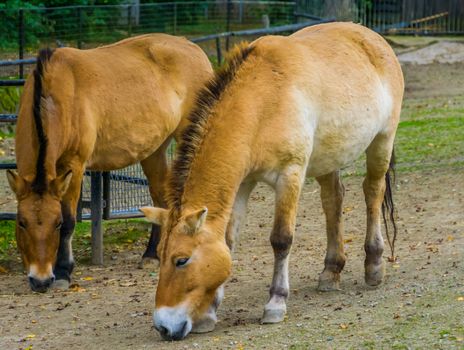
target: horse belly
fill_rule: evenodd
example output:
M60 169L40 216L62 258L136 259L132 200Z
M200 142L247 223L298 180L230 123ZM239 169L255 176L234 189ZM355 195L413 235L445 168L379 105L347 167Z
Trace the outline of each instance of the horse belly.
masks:
M365 151L376 136L378 134L384 130L391 115L391 100L384 90L380 90L381 98L375 100L369 103L360 103L347 109L337 110L332 109L321 114L318 119L318 124L313 137L313 146L307 170L307 175L315 177L327 174L337 170L347 165L355 160Z
M111 133L107 130L98 134L93 153L87 164L88 169L107 171L118 169L137 163L147 158L157 150L173 132L177 126L179 120L171 120L180 118L169 117L165 118L152 118L133 118L130 123L123 122L121 123L113 123L111 127Z

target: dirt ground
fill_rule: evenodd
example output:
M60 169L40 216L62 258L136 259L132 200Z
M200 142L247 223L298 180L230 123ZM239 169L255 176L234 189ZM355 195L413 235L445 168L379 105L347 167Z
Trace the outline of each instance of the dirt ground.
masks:
M226 296L218 314L220 320L214 332L201 335L189 335L184 341L171 343L162 341L152 326L151 320L157 276L157 268L142 270L136 268L144 247L138 244L123 252L107 251L104 267L89 266L77 258L73 289L65 292L54 291L44 294L31 294L17 256L13 256L8 267L8 273L0 274L0 349L183 349L464 349L464 167L399 173L395 197L398 214L399 237L397 244L399 259L396 263L387 263L386 281L377 288L368 288L363 281L363 243L365 232L365 207L361 187L362 177L350 176L343 179L347 190L344 204L345 220L345 247L348 260L342 276L341 292L321 293L316 290L318 273L322 270L325 251L325 222L319 199L320 189L313 180L308 180L301 197L296 233L290 263L291 294L288 303L288 316L283 323L276 325L260 325L259 321L271 281L273 256L269 241L273 211L273 194L266 186L260 186L252 195L247 223L243 230L235 253L233 273L225 288ZM406 81L406 104L414 104L433 99L450 103L463 97L464 63L434 64L407 64L403 65ZM1 191L7 186L4 176L0 176Z
M288 304L288 318L280 325L259 325L259 319L267 298L272 266L272 250L267 240L272 224L273 201L271 191L262 185L252 196L248 220L236 252L233 275L226 286L226 297L218 312L220 321L214 333L190 336L182 342L170 343L162 341L150 322L158 271L136 269L143 247L106 257L106 266L97 268L78 264L74 276L77 286L70 291L32 295L18 264L13 272L0 276L0 349L26 348L31 345L33 349L60 349L64 346L73 349L111 349L120 348L193 349L256 348L279 349L289 347L316 349L375 348L419 348L458 349L464 347L464 264L463 260L464 244L464 169L456 169L453 173L438 171L402 175L395 195L399 216L398 263L388 264L386 282L376 289L366 287L363 280L364 208L360 177L345 178L347 194L344 206L346 225L345 245L348 261L343 274L340 292L320 293L316 291L318 273L322 270L325 248L324 220L319 201L319 187L312 181L306 185L301 199L296 236L290 263L291 293Z

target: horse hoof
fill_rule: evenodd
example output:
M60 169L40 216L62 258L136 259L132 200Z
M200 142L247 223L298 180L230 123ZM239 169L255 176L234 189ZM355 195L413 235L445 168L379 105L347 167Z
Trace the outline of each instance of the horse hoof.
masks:
M365 281L367 285L372 286L377 286L381 284L383 280L385 272L385 267L384 263L380 263L382 264L374 265L370 265L366 266L365 271Z
M339 291L341 290L338 281L328 280L321 280L320 278L318 286L318 291L323 292Z
M318 291L325 292L335 291L339 291L341 290L339 285L340 279L340 273L331 272L327 270L324 270L319 276Z
M200 320L193 325L191 332L194 333L205 333L210 332L214 330L217 321L209 317L207 317Z
M140 269L155 269L159 267L159 261L155 258L147 257L143 257L141 261L139 262L138 267Z
M56 290L68 290L70 285L70 282L66 280L60 279L61 280L57 280L53 283L52 288Z
M284 319L286 312L284 309L266 309L268 310L264 310L264 313L262 318L261 321L262 324L271 324L278 323L284 320Z

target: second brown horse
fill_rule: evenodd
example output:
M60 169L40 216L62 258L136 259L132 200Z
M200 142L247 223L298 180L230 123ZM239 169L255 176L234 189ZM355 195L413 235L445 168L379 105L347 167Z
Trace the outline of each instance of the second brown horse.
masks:
M32 290L42 292L47 290L55 280L64 288L69 284L74 263L71 244L82 178L85 168L104 171L122 168L140 161L150 184L150 191L155 205L164 206L162 185L167 171L166 149L173 135L177 135L183 128L198 91L212 75L212 68L207 57L199 47L184 39L162 34L152 34L127 39L112 45L89 50L61 48L54 51L41 50L35 71L27 80L21 101L16 134L16 153L18 172L9 171L7 175L11 187L16 194L18 202L16 233L17 242ZM156 242L156 230L150 239ZM154 252L153 245L145 254Z

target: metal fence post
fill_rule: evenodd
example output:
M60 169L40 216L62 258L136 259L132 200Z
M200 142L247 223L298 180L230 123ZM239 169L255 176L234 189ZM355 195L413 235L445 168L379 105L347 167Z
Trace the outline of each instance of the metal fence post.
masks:
M19 59L23 59L24 57L25 36L24 25L24 11L23 9L19 9L19 14L18 18L19 20L18 25L18 29ZM21 63L19 66L19 78L22 79L24 78L24 65Z
M218 65L220 66L222 61L222 57L221 48L220 38L218 37L217 36L215 40L216 42L217 58Z
M102 176L101 172L92 172L91 175L91 232L92 254L92 264L97 265L103 265L103 242L102 219Z
M81 187L80 192L77 209L77 213L76 218L77 222L82 222L82 215L83 205L82 198L83 182L81 182Z
M110 219L111 213L111 207L110 203L111 199L111 185L110 172L106 171L104 172L103 173L103 219L107 220Z
M82 47L82 31L83 21L82 8L80 5L77 9L78 13L78 39L77 46L80 50Z
M232 4L231 0L227 0L226 19L226 32L229 32L230 30L231 12L232 8ZM229 36L227 36L226 39L226 51L230 50L229 49Z
M173 21L174 19L173 26L174 26L173 30L174 36L177 32L177 2L174 2L173 7L174 5L174 17Z
M127 18L128 24L128 36L130 37L132 33L132 5L129 5L128 8L128 20Z

